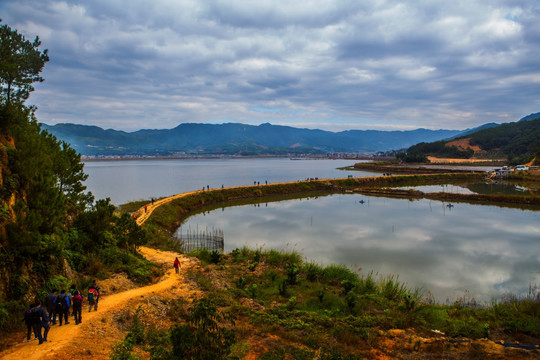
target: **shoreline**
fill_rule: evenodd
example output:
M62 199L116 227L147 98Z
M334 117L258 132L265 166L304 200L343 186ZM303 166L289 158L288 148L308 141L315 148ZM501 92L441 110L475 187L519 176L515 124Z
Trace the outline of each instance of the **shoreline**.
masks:
M335 157L324 155L317 156L317 155L306 156L288 155L244 155L246 156L238 155L195 155L193 156L130 156L123 157L117 156L99 158L90 158L86 156L81 156L81 162L88 162L113 161L151 160L176 160L209 159L278 159L303 160L349 160L358 161L373 160L372 158L364 157Z
M133 213L137 218L137 224L142 225L149 219L159 227L174 231L184 219L205 209L216 206L226 206L230 203L275 197L301 196L319 193L329 194L334 193L360 193L365 195L408 198L428 198L433 200L463 202L472 204L527 208L535 211L540 209L540 196L527 195L476 194L426 193L415 190L395 189L400 186L434 185L444 183L452 183L475 180L486 180L486 174L481 172L469 172L462 172L364 177L287 182L264 185L253 185L213 189L203 191L199 190L178 194L160 199L153 203L148 203L141 207ZM152 219L151 215L157 210L157 219Z

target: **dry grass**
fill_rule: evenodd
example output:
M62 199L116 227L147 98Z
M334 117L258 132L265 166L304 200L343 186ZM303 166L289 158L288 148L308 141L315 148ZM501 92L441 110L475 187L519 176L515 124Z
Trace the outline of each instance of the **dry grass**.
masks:
M506 160L504 159L468 159L446 158L439 158L432 156L427 156L428 160L432 163L443 164L466 164L481 163L492 162L496 163L503 162Z

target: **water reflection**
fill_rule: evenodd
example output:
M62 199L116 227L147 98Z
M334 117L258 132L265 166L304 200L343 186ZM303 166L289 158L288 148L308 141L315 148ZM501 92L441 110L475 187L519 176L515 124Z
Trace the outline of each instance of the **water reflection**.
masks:
M432 292L438 301L454 300L468 290L479 301L489 301L506 293L525 294L530 284L540 283L540 212L464 204L457 204L450 208L439 201L391 199L350 194L323 197L227 208L192 217L182 226L203 226L216 227L224 230L226 252L244 245L278 249L293 248L301 252L307 258L321 264L338 263L361 267L363 272L375 271L381 274L396 274L411 287L421 287Z
M527 185L529 186L524 186L502 181L489 181L491 182L463 184L459 185L453 184L431 185L397 187L401 189L412 189L424 192L424 193L437 192L443 192L461 194L494 194L517 195L521 195L540 194L540 190L535 186Z
M520 195L539 194L540 192L538 188L534 186L524 186L511 183L507 182L497 181L499 182L492 182L471 184L467 185L468 189L475 193L482 194L497 194L516 195Z

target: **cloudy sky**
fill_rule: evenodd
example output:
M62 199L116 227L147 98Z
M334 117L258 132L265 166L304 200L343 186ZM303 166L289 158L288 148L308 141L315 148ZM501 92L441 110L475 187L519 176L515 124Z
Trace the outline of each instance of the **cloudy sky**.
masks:
M540 109L540 0L428 0L406 1L382 0L214 0L94 0L90 1L24 0L1 0L0 19L32 40L38 34L42 42L41 49L49 49L50 60L43 73L45 82L37 86L27 103L38 105L38 120L50 124L68 122L131 131L143 128L171 128L183 122L215 123L236 122L256 125L266 123L339 131L347 129L464 129L490 122L511 122Z

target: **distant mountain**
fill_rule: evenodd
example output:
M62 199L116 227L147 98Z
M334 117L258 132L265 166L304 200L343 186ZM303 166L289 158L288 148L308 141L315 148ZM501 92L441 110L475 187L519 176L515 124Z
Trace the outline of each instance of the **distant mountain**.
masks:
M471 134L481 130L487 129L499 126L502 124L492 123L487 123L485 124L480 126L476 128L466 130L459 134L457 137L463 137L463 136Z
M540 153L540 112L526 116L517 122L501 124L497 126L481 127L476 131L469 132L449 140L443 140L430 143L420 143L410 147L400 158L408 161L424 161L428 155L443 158L451 157L456 158L506 158L511 164L527 163Z
M405 131L350 130L336 133L328 131L279 126L267 123L256 126L236 123L216 124L183 123L172 129L150 130L150 129L127 132L109 129L105 130L100 127L65 123L52 126L42 123L43 128L60 139L69 143L83 155L105 156L118 155L153 155L166 156L178 154L194 155L211 154L238 155L276 155L321 154L337 152L356 153L367 153L406 148L416 143L446 139L461 135L468 130L435 130L421 129Z
M520 122L532 120L539 118L540 118L540 112L538 113L534 113L524 117L518 121Z

